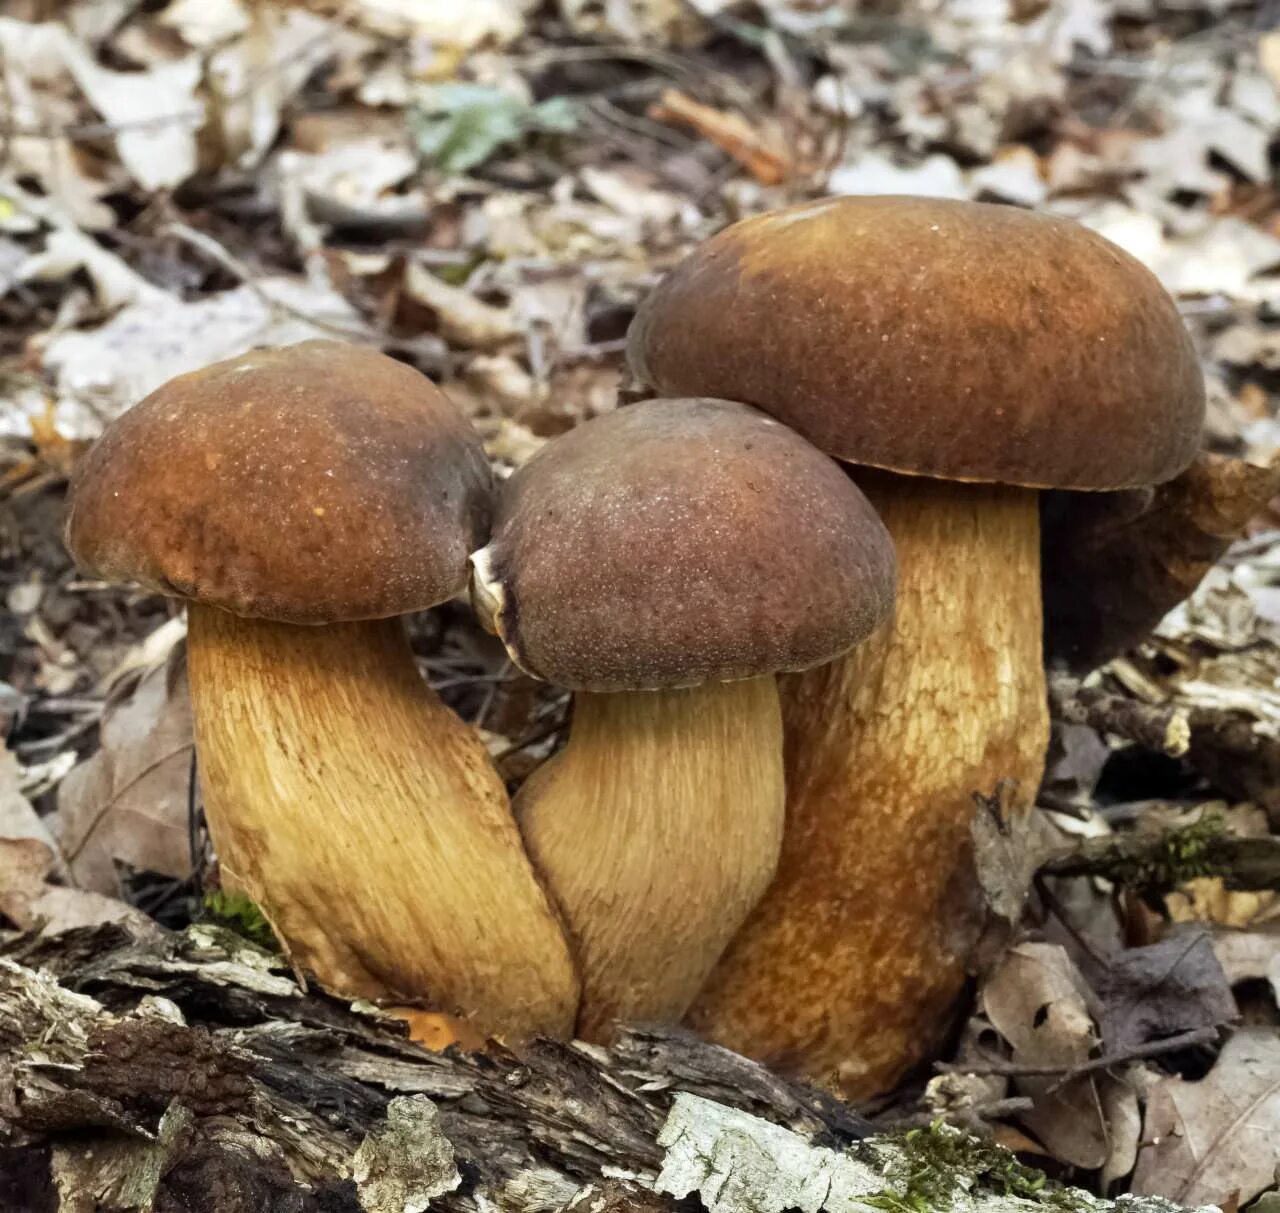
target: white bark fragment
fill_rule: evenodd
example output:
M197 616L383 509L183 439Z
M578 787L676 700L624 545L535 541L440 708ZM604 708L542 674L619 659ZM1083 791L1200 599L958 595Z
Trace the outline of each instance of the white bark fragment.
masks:
M853 1151L841 1152L812 1145L799 1135L754 1116L689 1094L678 1093L657 1143L667 1151L655 1188L680 1199L696 1191L708 1213L777 1213L794 1208L809 1213L880 1213L862 1198L887 1193L905 1193L895 1176L904 1157L902 1144L892 1138L870 1138ZM948 1204L935 1208L931 1213L1043 1213L1047 1206L1027 1198L968 1192L963 1176ZM1099 1200L1082 1191L1071 1191L1080 1205L1104 1213L1173 1213L1181 1207L1157 1198ZM1195 1213L1217 1213L1210 1206Z
M361 1207L368 1213L424 1213L434 1198L456 1189L461 1181L455 1162L453 1148L441 1129L437 1106L424 1095L394 1098L388 1106L385 1123L365 1137L353 1158L353 1174Z

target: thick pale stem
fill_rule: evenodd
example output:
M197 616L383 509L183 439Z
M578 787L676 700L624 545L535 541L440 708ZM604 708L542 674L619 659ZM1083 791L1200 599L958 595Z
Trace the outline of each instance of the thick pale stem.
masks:
M574 939L583 979L583 1002L578 1028L585 1039L606 1037L614 1021L678 1021L773 876L781 843L784 797L781 719L775 680L771 677L678 690L576 695L571 736L564 750L536 773L517 797L516 811L531 857L555 894Z
M721 962L690 1016L695 1028L742 1052L819 1079L837 1079L851 1097L883 1090L929 1051L948 1027L981 918L969 833L977 792L990 794L1001 781L1016 781L1015 805L1030 806L1042 774L1048 731L1042 663L1037 494L1029 490L939 482L860 472L857 479L885 521L898 547L899 581L896 620L843 660L781 681L787 740L788 816L779 876Z
M505 790L475 733L443 706L420 679L398 620L303 627L249 620L193 604L189 619L189 664L202 790L212 838L225 871L262 909L296 960L337 993L383 1000L418 1000L467 1015L483 1030L510 1038L571 1031L577 1006L577 979L562 927L524 852Z

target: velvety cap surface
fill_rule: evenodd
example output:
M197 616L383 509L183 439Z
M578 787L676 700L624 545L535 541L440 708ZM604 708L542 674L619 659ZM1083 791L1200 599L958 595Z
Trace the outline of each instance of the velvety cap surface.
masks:
M792 207L735 224L702 245L664 279L646 300L629 334L632 370L664 395L712 395L745 401L768 411L838 458L907 473L1033 486L1108 489L1162 482L1186 467L1199 447L1205 391L1194 351L1171 297L1137 260L1080 224L1007 206L905 197L849 197Z
M650 400L589 421L550 443L508 481L499 494L493 540L474 560L473 594L521 667L549 681L580 691L674 687L800 669L831 660L869 634L892 609L896 568L890 539L877 515L840 467L789 429L744 404L703 400Z
M479 439L454 403L418 372L371 349L313 340L291 347L253 352L173 379L115 420L77 466L70 493L66 543L81 567L102 578L127 580L244 615L300 623L377 618L423 609L448 598L465 586L467 553L485 539L491 495L491 474Z

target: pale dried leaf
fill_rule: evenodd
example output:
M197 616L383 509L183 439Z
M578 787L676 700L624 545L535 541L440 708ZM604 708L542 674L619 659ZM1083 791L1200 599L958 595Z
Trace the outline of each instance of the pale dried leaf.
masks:
M982 991L981 1000L986 1017L1014 1049L1019 1061L1046 1065L1060 1063L1068 1065L1086 1060L1098 1042L1088 1005L1089 991L1082 975L1061 946L1026 941L1010 949L1001 965L991 974Z
M1214 950L1228 980L1233 985L1249 980L1264 980L1269 983L1276 1001L1280 1005L1280 920L1264 927L1243 930L1227 928L1215 930L1213 937Z
M1016 1065L1034 1067L1060 1067L1064 1074L1089 1059L1100 1043L1089 1009L1090 994L1086 983L1062 946L1044 943L1022 943L1011 949L983 986L980 1004L991 1023L1012 1047L1011 1061ZM1108 1157L1108 1138L1099 1091L1115 1080L1083 1076L1063 1083L1056 1077L1027 1076L1016 1079L1018 1090L1035 1100L1032 1111L1018 1118L1057 1157L1079 1167L1098 1168Z
M250 27L250 15L242 0L175 0L156 17L160 24L176 31L187 45L201 49L215 46L245 32Z
M120 128L115 135L116 148L124 165L144 190L176 187L194 173L197 165L196 133L203 121L204 105L195 94L203 73L201 58L195 55L155 66L143 72L116 72L100 66L81 43L68 38L64 50L66 65L91 104L106 122ZM162 114L172 119L164 122L144 122Z
M868 152L852 162L834 170L828 178L827 189L831 194L882 195L911 194L936 197L962 199L969 197L969 189L955 160L939 153L932 155L917 165L901 166L880 152Z
M48 234L43 251L31 255L17 268L16 275L21 281L60 282L83 269L93 284L98 304L104 311L112 312L131 304L154 304L167 300L168 296L134 271L120 258L83 233L71 228L60 228Z
M439 334L452 345L466 349L486 350L495 348L518 336L521 330L517 319L510 309L485 303L467 290L446 283L417 261L409 261L405 267L404 286L405 292L435 314Z
M192 746L192 722L183 654L176 649L167 662L146 674L129 697L108 708L102 720L100 749L65 778L58 792L62 848L75 882L85 888L107 894L119 891L116 863L181 879L190 873L188 809Z
M1187 1204L1214 1203L1222 1207L1235 1199L1242 1205L1273 1184L1280 1161L1280 1038L1273 1028L1253 1027L1239 1031L1228 1043L1208 1076L1195 1083L1171 1076L1155 1087L1149 1100L1133 1190L1141 1195L1158 1195Z
M256 6L249 33L216 51L209 61L206 85L216 99L216 114L224 152L238 168L250 168L260 163L279 133L283 108L332 50L339 34L336 25L296 8L280 9L273 6Z
M1006 813L998 800L979 804L971 823L975 868L992 922L971 963L971 971L981 971L1001 952L1020 920L1034 875L1057 841L1054 831L1040 812Z
M430 4L417 0L356 0L350 7L353 19L361 27L371 32L397 38L418 37L439 44L472 50L482 45L506 45L523 33L525 12L529 5L518 0L431 0Z
M51 875L62 866L51 834L19 789L21 773L13 754L0 748L0 912L21 930L41 929L44 934L56 934L69 929L112 922L127 922L141 929L149 929L148 922L138 911L116 898L48 883Z
M62 333L52 338L44 349L45 368L55 374L59 396L59 428L66 434L92 437L109 420L172 377L256 347L288 344L318 337L330 337L357 323L356 313L336 292L293 279L270 278L188 303L162 292L150 292L97 329Z
M1099 1182L1101 1191L1107 1192L1113 1182L1129 1174L1135 1166L1141 1135L1141 1114L1137 1091L1126 1081L1105 1082L1100 1092L1103 1119L1107 1128L1108 1145L1106 1158L1100 1170Z

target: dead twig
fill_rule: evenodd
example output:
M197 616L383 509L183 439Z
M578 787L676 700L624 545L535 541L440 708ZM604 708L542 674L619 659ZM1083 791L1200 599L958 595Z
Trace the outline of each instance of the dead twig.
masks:
M1040 875L1101 877L1140 890L1167 891L1196 876L1220 876L1228 888L1242 890L1280 889L1280 837L1237 837L1223 832L1220 825L1202 821L1179 829L1157 833L1133 832L1102 838L1084 839L1070 850L1049 859L1041 868Z
M961 1073L979 1076L1038 1077L1060 1076L1062 1084L1080 1077L1133 1061L1150 1059L1216 1040L1218 1027L1210 1026L1189 1031L1079 1063L1034 1065L1011 1062L994 1062L977 1065L965 1064L935 1063L935 1069L942 1073Z

